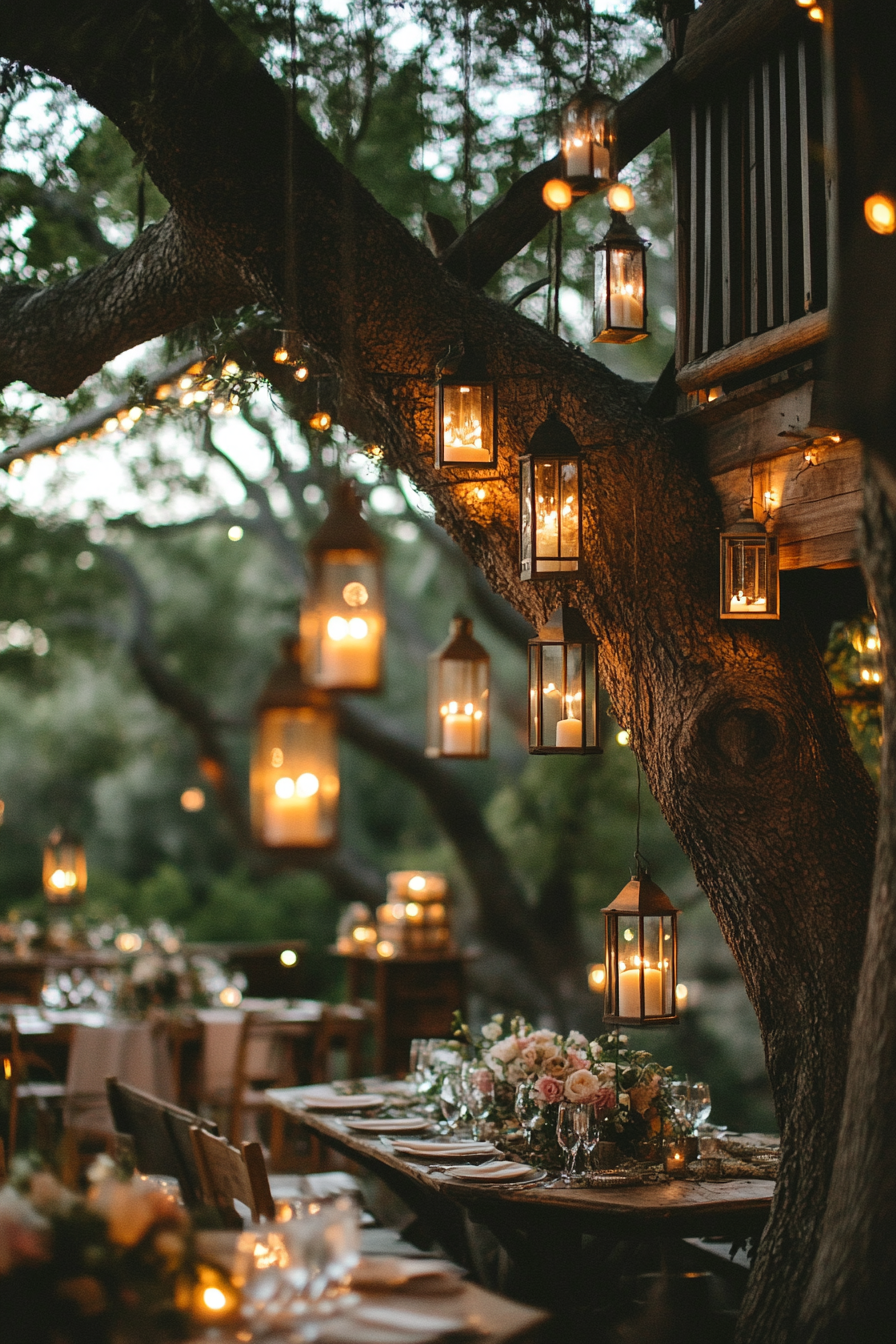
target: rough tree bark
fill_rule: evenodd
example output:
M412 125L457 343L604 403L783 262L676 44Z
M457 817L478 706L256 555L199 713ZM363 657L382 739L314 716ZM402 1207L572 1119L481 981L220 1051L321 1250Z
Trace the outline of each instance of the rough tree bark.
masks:
M815 1251L834 1151L873 861L876 803L873 789L849 743L821 664L798 614L759 630L721 627L716 616L718 507L704 481L617 377L524 319L459 285L297 124L295 129L300 328L321 362L339 373L344 406L362 408L391 462L434 498L437 518L516 608L538 624L562 598L578 606L601 639L601 668L620 722L629 727L649 783L705 891L744 976L761 1027L783 1138L782 1173L741 1325L741 1340L777 1344L789 1339ZM120 127L208 261L276 311L283 295L283 106L281 93L202 0L148 0L134 13L98 0L31 0L6 6L1 51L67 81ZM584 448L585 565L575 583L520 584L516 568L516 459L542 418L558 409ZM434 472L429 451L432 372L439 355L461 336L485 350L501 391L501 466L481 502L466 485ZM83 366L63 356L74 314L47 294L42 301L45 361L17 362L14 308L0 344L2 378L28 377L41 389L59 391ZM165 324L169 296L161 290L154 322ZM110 291L89 316L98 332ZM32 321L29 348L42 344Z

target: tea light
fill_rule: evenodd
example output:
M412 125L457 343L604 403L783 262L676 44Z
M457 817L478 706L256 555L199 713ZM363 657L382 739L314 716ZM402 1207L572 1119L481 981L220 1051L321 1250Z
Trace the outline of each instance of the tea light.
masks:
M675 1146L667 1149L664 1154L664 1169L667 1174L680 1174L684 1172L685 1166L685 1154L682 1146Z

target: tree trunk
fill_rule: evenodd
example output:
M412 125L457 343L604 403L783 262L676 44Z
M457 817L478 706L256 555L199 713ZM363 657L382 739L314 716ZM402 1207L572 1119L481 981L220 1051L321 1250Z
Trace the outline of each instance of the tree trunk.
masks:
M876 807L874 790L850 743L817 653L798 613L747 628L718 620L718 505L696 468L616 376L518 315L459 284L330 157L302 123L295 124L296 227L301 249L298 320L321 372L339 375L338 417L349 422L354 408L374 430L390 464L408 473L435 501L437 519L516 608L537 625L563 600L577 606L601 639L601 673L668 822L691 862L739 965L760 1024L783 1140L781 1179L745 1307L741 1341L788 1344L815 1252L834 1152L873 862ZM283 302L283 120L281 92L205 3L146 0L135 23L129 10L85 0L31 0L6 7L3 51L66 79L118 124L210 261L219 258L261 302L279 310ZM526 584L518 580L517 458L549 412L558 411L585 448L583 467L584 563L575 580ZM432 467L432 379L436 360L461 337L486 353L501 405L499 468L479 500L476 484ZM59 325L52 322L53 298L43 305L47 363L67 333L69 288L61 284ZM6 377L17 376L15 329L0 344ZM105 317L102 302L76 329L98 332ZM38 345L33 320L26 333L29 354Z

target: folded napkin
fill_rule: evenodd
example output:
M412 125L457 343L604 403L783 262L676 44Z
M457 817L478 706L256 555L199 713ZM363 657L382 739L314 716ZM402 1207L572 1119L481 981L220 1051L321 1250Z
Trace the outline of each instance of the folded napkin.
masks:
M415 1292L428 1292L431 1286L430 1281L441 1280L451 1280L449 1286L454 1287L464 1271L458 1266L449 1261L432 1258L417 1258L383 1255L372 1257L363 1257L351 1272L351 1287L359 1291L380 1291L393 1290L410 1284Z
M497 1161L477 1166L463 1166L455 1167L451 1173L451 1177L467 1180L487 1182L492 1181L516 1181L535 1174L535 1169L525 1164L516 1163L509 1161Z
M356 1131L390 1134L410 1133L424 1131L431 1128L431 1121L423 1117L408 1117L393 1119L360 1119L347 1122L349 1128Z
M393 1143L394 1151L402 1155L420 1158L455 1158L460 1160L476 1156L498 1156L498 1151L493 1144L486 1142L446 1142L402 1139Z
M328 1097L322 1096L301 1098L301 1103L306 1109L325 1112L339 1112L369 1109L383 1105L386 1098L380 1094L358 1094L351 1096L336 1096Z

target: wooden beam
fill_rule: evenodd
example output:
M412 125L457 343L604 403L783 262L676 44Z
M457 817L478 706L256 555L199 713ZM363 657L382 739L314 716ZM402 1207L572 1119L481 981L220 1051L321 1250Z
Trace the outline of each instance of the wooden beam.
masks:
M748 338L734 345L687 364L678 372L677 381L682 391L693 392L709 387L821 342L828 338L829 320L827 309L821 312L809 314L795 321Z
M720 0L708 0L689 18L682 57L675 65L675 82L678 87L691 85L709 76L714 78L770 39L779 28L799 18L799 10L791 0Z

